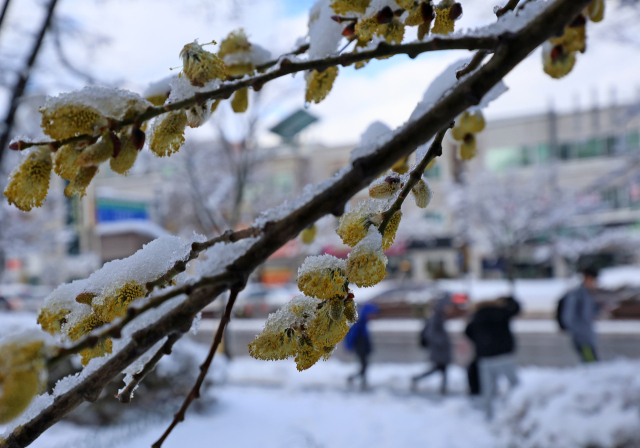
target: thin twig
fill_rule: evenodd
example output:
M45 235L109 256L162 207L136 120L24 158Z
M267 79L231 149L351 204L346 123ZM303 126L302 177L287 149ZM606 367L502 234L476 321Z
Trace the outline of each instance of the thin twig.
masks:
M1 162L3 153L7 145L13 126L16 112L30 77L31 72L35 63L43 41L47 31L51 23L57 2L57 0L50 0L47 6L46 14L43 22L32 48L28 59L24 67L20 70L18 80L13 89L9 107L5 116L2 127L0 130L0 164Z
M133 375L133 379L128 383L123 392L116 394L115 397L122 403L130 403L134 391L142 380L152 371L154 370L157 364L164 355L171 355L173 346L183 335L183 333L177 332L168 336L167 340L163 345L145 365L141 371Z
M379 231L383 236L389 222L396 212L400 210L404 201L409 195L413 187L420 181L425 170L429 163L437 157L442 156L442 142L448 129L453 128L454 122L451 122L444 128L437 133L429 149L424 157L414 168L411 172L407 182L392 205L383 213L383 220L379 227Z
M356 159L341 176L285 216L265 223L262 234L241 256L229 261L225 274L216 282L198 287L173 309L134 333L127 344L69 390L56 396L52 403L12 431L0 444L0 448L26 447L39 437L44 431L59 421L88 398L96 396L108 382L160 340L177 329L190 326L196 314L239 279L244 279L271 255L312 223L330 213L341 213L347 201L400 159L412 153L462 112L475 105L503 78L536 48L573 20L588 5L590 0L555 0L516 33L505 35L493 58L476 71L454 85L427 111L395 132L392 138L369 153Z
M495 14L499 18L501 17L509 11L511 11L515 9L518 4L520 0L509 0L505 6L497 10Z
M471 61L462 69L456 72L456 79L460 79L461 77L470 73L476 69L481 64L484 59L489 53L484 50L478 50L475 54Z
M221 319L214 337L212 345L206 359L200 367L200 373L194 386L186 398L178 412L175 414L172 422L162 435L152 446L152 448L160 448L165 440L176 426L185 419L185 414L187 409L194 400L200 398L200 390L213 359L221 342L226 327L230 320L231 314L235 301L240 290L238 289L232 289L230 293L230 297L227 303L224 314Z
M6 16L7 11L10 3L10 0L5 0L1 11L0 12L0 29L2 25Z
M260 89L265 83L289 74L309 70L316 70L321 71L331 67L340 65L347 66L357 62L384 56L406 54L413 58L424 52L456 49L477 50L495 50L500 40L499 36L473 37L461 36L459 37L435 37L430 40L399 45L391 45L385 42L380 42L375 50L343 54L326 58L307 61L293 62L285 57L279 60L280 67L270 72L243 79L238 81L225 83L217 89L197 93L192 97L164 106L151 107L136 116L119 121L115 120L110 124L111 130L117 131L134 124L138 126L147 120L171 111L185 109L212 99L228 99L235 91L247 88ZM22 150L33 146L48 145L53 149L63 145L89 141L99 137L85 134L62 140L34 142L17 141L12 143L11 149Z

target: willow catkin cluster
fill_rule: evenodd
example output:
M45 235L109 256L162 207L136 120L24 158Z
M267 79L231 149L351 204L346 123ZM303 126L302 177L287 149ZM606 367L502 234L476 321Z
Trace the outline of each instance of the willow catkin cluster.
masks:
M179 55L183 62L183 73L193 86L202 87L208 82L214 79L226 79L227 75L225 64L220 57L208 51L204 50L197 40L192 43L185 45Z
M598 22L604 19L605 0L594 0L582 13L575 18L573 22L565 27L562 36L552 38L545 42L542 49L543 67L544 72L553 78L558 79L567 75L572 69L576 61L576 56L578 52L583 53L586 51L586 29L587 21Z
M479 110L472 111L474 112L465 111L456 122L456 124L451 131L451 134L454 139L461 142L459 154L460 159L465 160L471 160L477 153L477 147L475 134L481 132L485 126L485 120L481 111Z
M42 340L30 337L6 339L0 346L0 424L4 424L13 419L23 412L35 396L45 389L47 380L46 360L51 351Z

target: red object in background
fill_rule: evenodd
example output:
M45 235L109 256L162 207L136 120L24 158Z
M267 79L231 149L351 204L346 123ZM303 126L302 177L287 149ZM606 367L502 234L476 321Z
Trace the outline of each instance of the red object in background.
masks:
M268 259L287 258L292 258L298 255L300 250L300 245L297 239L294 239L289 241L272 254Z
M13 258L6 260L5 265L6 270L13 271L21 270L23 266L23 265L22 261L18 258Z
M461 293L453 293L451 297L451 301L455 304L464 304L468 302L468 298L467 294Z

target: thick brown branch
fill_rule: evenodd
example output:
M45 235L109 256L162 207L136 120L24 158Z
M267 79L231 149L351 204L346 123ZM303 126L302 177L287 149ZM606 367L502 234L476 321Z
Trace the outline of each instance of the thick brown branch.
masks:
M471 106L478 104L481 98L533 50L568 24L589 4L590 0L558 0L549 3L545 10L533 19L516 34L502 35L502 43L491 60L456 84L426 112L397 131L391 139L371 153L353 161L351 168L322 191L281 219L266 223L263 227L263 234L247 250L242 256L230 262L226 271L217 281L193 289L189 297L159 319L134 333L130 342L72 389L56 397L54 402L30 420L16 428L8 438L0 443L0 448L25 447L31 443L43 432L84 401L84 396L90 396L101 389L116 375L165 336L186 325L190 325L195 315L221 293L246 276L272 254L309 225L324 216L343 207L347 200L367 186L370 181L389 168L398 160L408 155Z
M424 157L414 168L410 174L409 179L394 202L383 214L383 220L378 229L381 235L383 235L391 219L401 208L404 201L409 195L413 187L420 181L425 170L429 163L437 157L442 156L442 142L446 133L455 123L451 122L443 129L437 133L429 149Z
M185 109L211 99L227 99L236 91L246 88L253 88L258 91L265 83L289 74L309 70L316 70L321 71L333 66L347 66L357 62L384 56L390 56L400 54L406 54L413 58L424 52L457 49L477 50L482 49L492 51L498 46L499 36L475 37L459 36L461 37L436 37L426 41L397 45L391 45L384 42L379 43L377 49L307 61L293 62L284 57L279 60L280 67L270 72L234 82L223 84L220 88L209 91L201 92L187 99L163 106L151 107L134 117L120 121L114 121L111 126L113 131L118 131L135 123L138 125L152 118L174 110ZM88 141L97 137L84 134L58 141L36 142L15 141L11 148L21 150L38 145L49 145L54 148L67 144Z
M157 364L164 355L170 355L174 344L183 336L183 333L177 332L168 336L167 340L163 345L145 365L142 370L134 375L131 381L122 392L115 395L116 398L122 403L130 403L134 391L141 381L145 378L147 374L154 370Z
M200 367L200 373L194 386L186 398L183 404L179 410L174 416L173 421L163 434L152 446L152 448L160 448L165 440L176 426L185 419L185 414L187 409L194 400L200 398L200 390L213 359L221 342L226 327L230 320L232 310L239 291L238 289L232 289L223 315L216 331L211 348L206 359Z

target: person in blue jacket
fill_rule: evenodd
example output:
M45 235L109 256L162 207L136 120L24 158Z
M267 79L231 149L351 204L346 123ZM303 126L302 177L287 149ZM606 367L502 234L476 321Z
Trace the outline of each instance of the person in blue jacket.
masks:
M368 364L368 359L373 349L370 336L368 330L368 321L379 313L379 307L374 304L366 303L359 312L359 317L356 323L350 329L345 338L346 347L348 351L355 352L360 362L360 370L347 378L350 385L357 377L361 377L361 390L367 389L366 372Z

